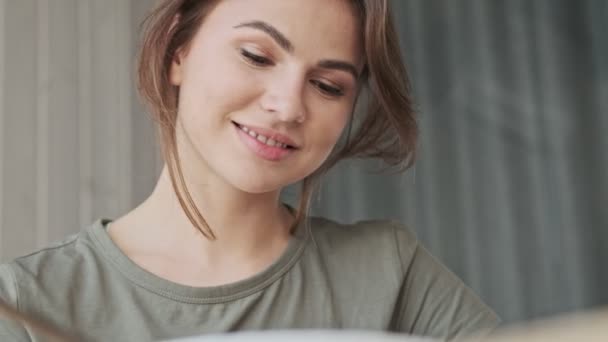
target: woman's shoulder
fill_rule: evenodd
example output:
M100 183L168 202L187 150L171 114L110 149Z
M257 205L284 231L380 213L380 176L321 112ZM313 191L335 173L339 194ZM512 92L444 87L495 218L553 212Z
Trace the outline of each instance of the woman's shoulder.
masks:
M10 292L21 292L36 291L50 287L62 287L67 282L73 280L75 276L84 270L99 264L96 259L100 257L94 246L92 232L96 228L101 227L101 221L97 221L79 232L65 237L58 241L28 254L16 258L0 265L0 283L4 284L4 296ZM7 290L10 286L15 288L11 291Z
M313 218L310 223L312 239L332 272L341 276L349 282L344 287L351 287L361 283L370 283L370 290L364 293L371 293L381 285L383 293L394 293L395 314L394 318L395 330L424 335L453 337L495 327L499 320L495 313L483 303L479 297L420 243L411 229L397 221L385 220L360 221L352 224L343 224L323 218Z
M345 275L344 279L350 279L355 275L361 275L363 271L368 279L383 279L384 283L397 291L414 257L418 245L418 241L415 234L405 225L393 220L367 220L350 223L341 223L327 218L315 217L309 220L310 231L309 254L313 256L312 263L322 264L335 276Z
M77 329L79 323L93 328L95 324L89 324L91 320L99 319L98 315L88 316L91 308L83 303L97 307L105 305L115 305L116 301L110 303L106 291L111 286L129 283L115 269L102 241L105 231L103 220L99 220L80 231L48 246L0 265L0 299L21 313L45 319L52 325L66 329ZM0 317L0 341L13 340L26 336L23 340L30 340L33 332L24 330L17 325L8 322Z
M310 217L310 226L312 231L317 234L362 235L366 235L381 236L385 234L391 235L398 234L404 234L413 241L417 239L414 232L404 224L396 220L384 219L377 219L361 220L350 223L343 223L329 218L317 216Z
M99 228L101 224L99 220L78 232L64 237L52 243L45 247L16 258L4 264L3 267L8 268L26 271L31 274L35 275L44 270L51 269L52 271L54 265L62 265L64 269L71 262L80 262L86 255L91 253L91 249L93 249L93 245L91 233L95 228Z
M418 244L418 240L414 232L404 224L394 220L363 220L352 223L342 223L323 217L312 217L309 224L312 237L317 244L321 244L325 247L335 250L341 248L361 250L362 247L367 251L374 251L382 253L390 253L397 254L400 258L412 255Z

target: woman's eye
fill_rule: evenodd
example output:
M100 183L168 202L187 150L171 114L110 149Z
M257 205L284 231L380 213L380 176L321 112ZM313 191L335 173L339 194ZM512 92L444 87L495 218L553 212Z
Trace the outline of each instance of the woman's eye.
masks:
M335 97L339 97L344 95L344 91L341 89L337 87L335 87L324 82L316 80L311 80L310 82L314 85L323 93L330 96Z
M257 66L266 66L274 64L271 60L263 56L258 55L249 51L245 49L241 49L241 55L249 62Z

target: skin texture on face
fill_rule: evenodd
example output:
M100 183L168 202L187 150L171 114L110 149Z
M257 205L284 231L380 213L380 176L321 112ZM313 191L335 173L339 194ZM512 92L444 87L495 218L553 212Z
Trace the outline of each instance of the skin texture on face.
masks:
M172 83L180 88L177 126L178 148L182 166L202 178L192 182L206 182L212 176L244 192L253 193L274 192L309 175L326 160L350 117L359 86L357 76L362 68L359 23L349 2L344 0L222 0L208 15L190 45L178 54L172 66L170 77ZM289 150L286 156L278 160L269 160L261 157L248 147L235 123L256 129L275 132L287 137L296 148Z

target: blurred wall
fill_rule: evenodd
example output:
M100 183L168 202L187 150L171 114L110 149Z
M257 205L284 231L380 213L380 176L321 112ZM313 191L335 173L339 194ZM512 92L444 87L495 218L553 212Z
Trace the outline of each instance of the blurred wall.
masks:
M608 275L603 268L608 259L608 152L608 29L608 2L600 0L406 0L392 2L420 114L421 134L420 156L416 166L404 175L374 174L375 162L350 161L341 164L327 176L316 199L314 213L346 221L373 218L392 218L407 223L433 252L482 296L508 322L608 304ZM131 82L139 23L153 0L0 0L0 259L5 260L33 250L78 230L98 217L115 217L142 201L155 182L160 163L152 125L139 104Z
M132 82L138 23L153 1L98 0L0 0L0 258L6 260L45 245L75 231L100 216L115 217L142 199L155 181L159 163L153 127L138 103Z

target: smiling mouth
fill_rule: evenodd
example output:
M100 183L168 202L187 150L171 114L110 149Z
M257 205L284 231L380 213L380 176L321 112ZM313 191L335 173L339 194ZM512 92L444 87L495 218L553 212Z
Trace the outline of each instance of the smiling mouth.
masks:
M266 145L272 147L285 149L290 150L295 150L298 148L291 145L272 138L266 136L244 126L232 121L232 122L236 127L249 135L253 138Z

